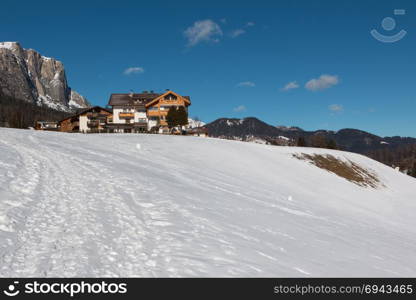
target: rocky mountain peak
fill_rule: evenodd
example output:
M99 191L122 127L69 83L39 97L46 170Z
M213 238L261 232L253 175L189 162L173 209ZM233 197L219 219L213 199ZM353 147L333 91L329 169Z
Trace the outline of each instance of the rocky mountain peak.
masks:
M55 59L43 56L33 49L25 49L17 42L0 42L0 93L18 99L39 104L44 104L55 109L65 111L70 111L77 108L84 108L90 106L86 99L71 89L68 85L64 67L62 62Z

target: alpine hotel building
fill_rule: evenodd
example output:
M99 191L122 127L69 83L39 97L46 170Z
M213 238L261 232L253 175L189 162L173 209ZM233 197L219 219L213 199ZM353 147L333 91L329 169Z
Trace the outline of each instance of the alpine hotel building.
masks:
M168 90L165 93L161 94L150 92L123 94L111 94L108 105L112 107L112 117L107 118L106 131L109 132L118 132L122 133L139 132L143 132L150 131L155 129L162 130L167 127L166 116L170 107L174 106L178 107L183 106L187 112L191 102L189 96L182 96L172 91Z

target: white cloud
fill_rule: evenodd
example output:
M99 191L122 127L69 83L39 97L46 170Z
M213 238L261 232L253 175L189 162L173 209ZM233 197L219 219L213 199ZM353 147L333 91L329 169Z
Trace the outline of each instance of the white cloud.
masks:
M331 104L333 105L329 105L328 108L330 111L335 112L342 112L344 109L343 105L337 104Z
M288 83L281 89L284 91L288 91L292 89L296 89L299 88L299 84L295 81L293 81Z
M245 82L241 82L236 85L239 87L255 87L255 83L250 81L243 81Z
M242 29L235 29L237 30L233 30L230 34L231 38L235 38L245 33L246 33L246 31Z
M328 75L322 74L319 78L315 79L315 78L310 80L305 84L305 88L312 91L324 90L338 84L339 82L338 76L334 75Z
M140 67L130 67L126 69L125 69L123 73L124 75L139 74L140 74L144 72L144 68Z
M236 29L230 32L230 34L231 38L235 38L241 35L246 33L246 30L241 28L237 28L239 29ZM253 22L248 22L242 27L246 27L245 28L254 26L256 24Z
M192 47L202 42L219 42L219 38L223 35L223 33L219 25L208 18L207 20L203 20L197 21L191 26L187 28L184 32L184 36L188 39L188 46Z
M236 107L232 110L235 112L241 112L246 111L246 107L244 105L240 105Z

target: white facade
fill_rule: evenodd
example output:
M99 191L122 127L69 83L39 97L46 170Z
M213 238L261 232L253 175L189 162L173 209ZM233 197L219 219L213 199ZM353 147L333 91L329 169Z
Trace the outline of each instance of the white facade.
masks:
M84 133L88 131L89 131L88 124L88 117L85 115L81 115L79 118L79 128L80 132L84 132Z
M119 106L117 107L113 107L113 123L116 124L124 124L126 123L126 119L122 118L119 117L119 114L122 113L134 113L134 109L130 107L126 106L126 107Z
M142 106L136 106L138 107L130 106L113 106L113 119L112 123L115 124L124 124L143 123L147 124L147 129L149 130L150 128L149 121L147 117L146 109ZM131 121L126 120L130 118L120 118L120 113L132 113L134 117L129 120ZM117 130L116 128L116 132L124 132L124 129L121 129Z
M122 118L119 117L120 113L133 113L134 115L133 119L135 123L149 122L148 121L146 111L145 109L141 110L143 109L136 108L129 106L114 106L113 109L113 123L116 124L126 124L126 119Z
M158 125L158 121L156 120L149 119L148 122L148 130L149 130L153 127Z
M142 111L136 110L134 113L134 122L137 123L142 123L146 122L146 123L148 122L147 117L146 110Z

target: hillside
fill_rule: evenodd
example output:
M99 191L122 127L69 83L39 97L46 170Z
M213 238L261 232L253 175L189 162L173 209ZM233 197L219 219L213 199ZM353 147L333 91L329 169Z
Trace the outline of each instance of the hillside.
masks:
M22 128L26 129L34 126L36 121L46 120L53 121L59 121L71 114L68 112L53 109L46 105L40 105L21 100L6 96L3 96L0 92L0 127Z
M210 136L236 140L261 142L271 144L285 144L296 145L298 138L302 137L305 141L307 146L318 144L322 144L322 140L327 140L323 144L327 144L332 141L335 146L339 149L363 154L377 160L390 166L399 166L402 171L410 172L408 174L416 174L416 151L411 150L416 148L416 138L395 136L391 137L382 137L357 129L342 129L338 131L323 130L309 131L305 131L298 127L273 126L253 117L241 119L232 119L222 118L205 125L209 132ZM290 139L290 142L285 141Z
M216 139L178 136L118 134L85 135L0 128L0 241L0 276L77 276L84 277L107 276L246 276L355 276L416 277L416 228L414 192L416 188L416 180L359 154L324 149L271 146Z

